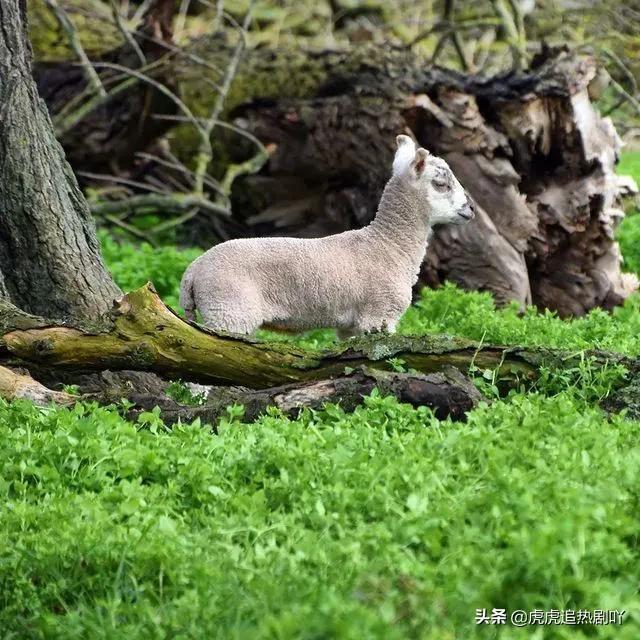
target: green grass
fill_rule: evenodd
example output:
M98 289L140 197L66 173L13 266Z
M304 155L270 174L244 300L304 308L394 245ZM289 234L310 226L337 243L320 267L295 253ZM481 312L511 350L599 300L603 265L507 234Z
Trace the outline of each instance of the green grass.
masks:
M617 173L621 175L631 175L636 181L640 181L640 151L627 151L622 154L617 169Z
M226 421L217 437L196 423L168 430L150 413L141 424L127 423L113 410L81 406L42 412L25 403L0 404L0 493L0 626L6 638L204 638L423 638L445 640L495 637L490 630L473 625L475 608L542 609L618 608L630 612L623 628L597 627L584 631L559 627L546 630L544 638L637 638L640 630L637 578L640 573L637 533L640 528L638 474L640 451L638 424L618 418L606 421L598 409L583 406L569 393L552 397L518 395L472 411L467 425L436 420L428 409L415 409L375 395L350 415L335 407L290 421L273 413L248 426ZM532 638L532 631L509 629L504 637Z
M189 264L202 253L199 249L186 249L180 250L170 246L164 246L156 248L147 243L134 244L122 241L118 242L105 231L101 231L99 235L103 256L114 278L123 291L131 291L151 281L160 295L168 305L177 310L179 306L179 286L182 275Z
M215 434L199 422L167 429L153 411L131 424L116 409L80 404L73 409L37 409L25 402L0 403L0 633L1 639L247 639L418 638L428 640L503 638L608 638L634 640L640 636L638 532L640 528L640 424L619 416L608 417L593 403L608 394L623 372L615 368L597 371L586 360L569 372L545 371L536 392L518 392L470 411L466 425L437 420L426 408L415 409L374 393L352 414L333 406L289 420L272 411L251 425L237 423L241 408L231 408ZM640 296L635 295L611 314L596 310L584 318L567 321L534 310L496 309L489 294L467 293L450 286L426 291L400 322L403 333L445 332L494 343L554 346L574 351L597 347L640 356ZM118 243L103 233L101 237L106 261L123 290L152 280L164 300L176 309L180 276L199 251ZM474 625L475 608L505 609L626 609L623 627L495 628ZM618 232L628 270L640 272L640 216L631 215ZM296 337L279 337L313 349L333 343L336 334L321 330ZM619 171L640 173L640 158L626 154ZM198 402L177 382L171 392L182 401Z

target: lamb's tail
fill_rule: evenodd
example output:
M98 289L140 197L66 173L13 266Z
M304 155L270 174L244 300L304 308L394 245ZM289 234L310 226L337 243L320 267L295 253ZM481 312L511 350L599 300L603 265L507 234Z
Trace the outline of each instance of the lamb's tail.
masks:
M180 306L184 309L187 320L191 321L195 321L195 311L196 307L194 299L192 286L193 284L193 271L190 266L185 272L182 279L180 287Z

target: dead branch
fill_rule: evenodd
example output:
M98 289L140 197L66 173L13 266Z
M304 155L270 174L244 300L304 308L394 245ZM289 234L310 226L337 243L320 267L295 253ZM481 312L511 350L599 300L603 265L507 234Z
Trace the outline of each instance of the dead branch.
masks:
M115 214L125 211L135 212L146 211L183 211L194 208L198 208L222 216L228 217L232 214L228 209L211 202L207 199L196 195L175 193L171 194L142 194L115 201L102 201L91 205L92 214L99 216L110 214Z

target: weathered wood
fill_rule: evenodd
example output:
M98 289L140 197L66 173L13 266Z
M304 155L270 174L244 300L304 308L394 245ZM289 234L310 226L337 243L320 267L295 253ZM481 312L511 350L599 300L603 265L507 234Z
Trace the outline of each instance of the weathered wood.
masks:
M248 422L255 421L270 405L279 409L286 415L295 416L301 408L321 409L326 403L339 403L345 411L354 410L376 388L384 395L391 395L414 406L427 406L433 409L435 415L442 419L449 417L455 420L463 420L467 412L475 406L482 396L471 382L456 369L446 367L442 372L425 375L418 374L387 372L365 368L361 368L349 374L330 379L298 384L292 384L261 390L254 390L243 387L213 387L210 391L205 404L201 406L188 406L182 405L169 398L147 393L130 393L127 399L136 405L129 411L129 417L134 418L142 411L159 407L164 421L169 424L179 421L189 422L199 418L203 423L215 424L219 418L225 415L227 406L240 403L245 408L243 420Z
M589 101L588 87L596 72L595 60L561 51L548 52L528 70L485 79L426 66L405 53L377 52L364 62L360 53L327 54L329 69L317 62L315 73L324 80L304 98L285 92L255 95L269 100L255 100L235 110L238 121L266 143L275 143L278 148L261 175L246 178L236 193L235 210L242 210L250 234L318 236L366 224L372 217L390 168L394 132L412 132L420 144L445 158L480 207L473 225L437 229L420 280L433 286L450 279L467 289L490 290L501 304L510 300L555 309L563 316L580 315L597 305L608 309L622 301L638 284L634 277L621 274L619 250L612 234L623 214L619 200L625 184L613 173L620 143L611 121L598 115Z
M113 299L121 294L108 273L102 260L91 215L71 169L66 162L62 148L55 138L47 110L37 93L30 69L31 53L26 36L26 10L24 0L3 0L0 4L0 152L0 295L9 299L24 311L54 317L72 316L77 318L97 316L109 308Z
M0 398L7 400L15 400L20 399L29 400L39 406L45 406L53 403L67 406L76 402L77 398L70 394L60 391L51 390L35 380L31 376L18 373L0 365Z

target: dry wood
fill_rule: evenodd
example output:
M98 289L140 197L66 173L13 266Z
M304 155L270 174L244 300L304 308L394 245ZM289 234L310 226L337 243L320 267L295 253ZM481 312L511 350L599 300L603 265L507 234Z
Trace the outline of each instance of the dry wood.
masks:
M55 391L48 388L36 381L31 376L18 373L6 367L0 366L0 397L6 400L11 400L22 399L29 400L39 406L45 406L52 403L66 405L70 405L76 402L77 398L70 394L60 391Z

